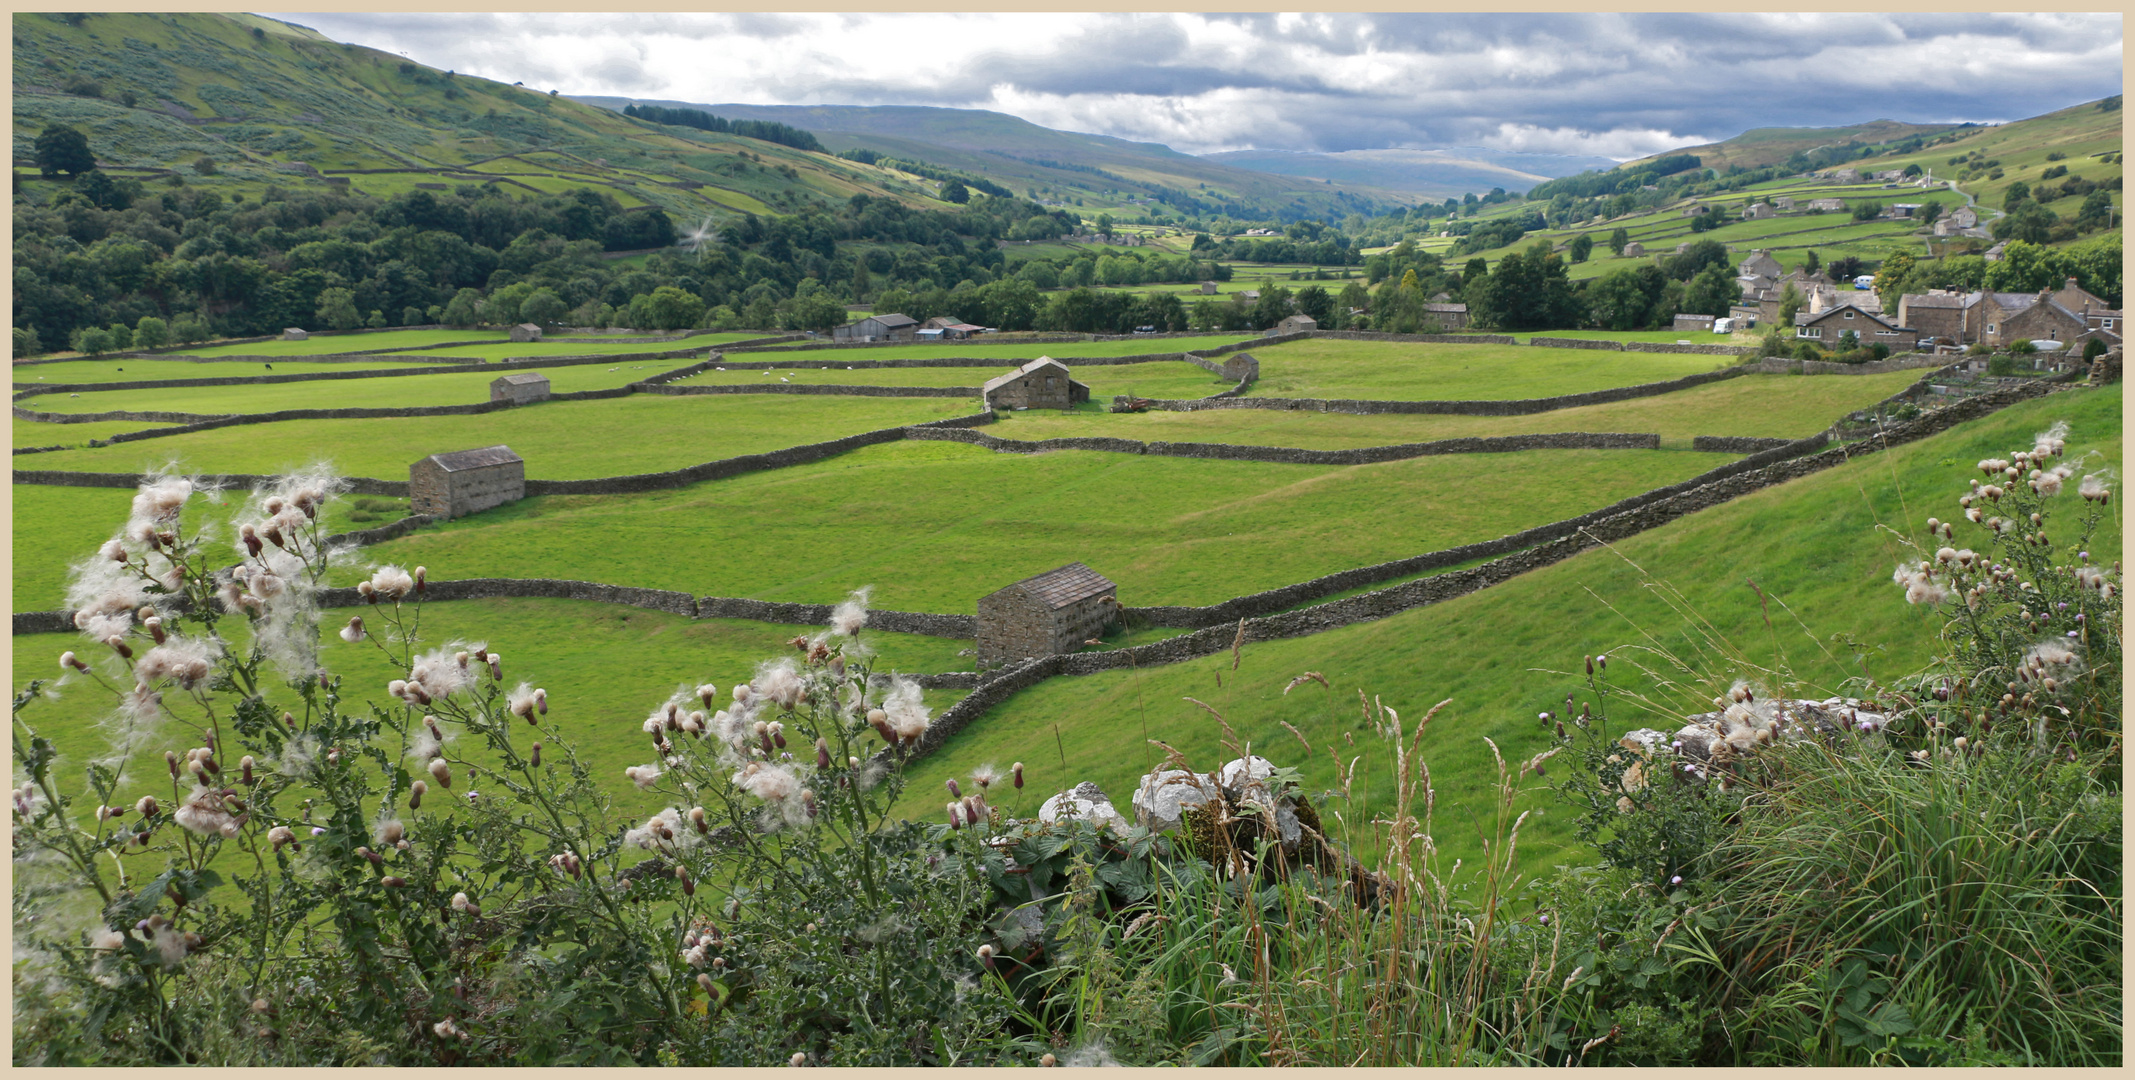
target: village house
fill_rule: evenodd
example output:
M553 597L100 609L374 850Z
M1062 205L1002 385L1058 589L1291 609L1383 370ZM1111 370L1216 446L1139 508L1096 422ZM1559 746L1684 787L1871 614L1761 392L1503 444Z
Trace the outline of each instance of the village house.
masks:
M513 404L524 404L542 401L550 398L551 386L548 376L540 373L523 372L506 375L492 381L489 386L489 401L494 402L505 402Z
M1070 378L1069 369L1062 363L1049 357L1040 357L1011 372L987 381L982 388L982 400L986 408L1003 409L1071 409L1075 404L1090 401L1090 387Z
M1976 336L1968 325L1978 294L1968 295L1949 290L1931 290L1927 293L1902 295L1897 316L1900 324L1914 328L1923 336L1945 344L1960 345L1976 340Z
M523 343L540 342L543 332L541 327L532 323L522 323L512 328L509 335L509 340L514 343Z
M1990 262L1996 262L2002 260L2008 241L2000 241L1989 248L1981 255L1984 260Z
M2084 316L2063 305L2052 291L2042 291L2037 294L2015 293L1984 293L1979 303L1980 340L1997 348L2022 340L2070 341L2084 336L2090 328Z
M1264 336L1275 336L1315 331L1318 327L1317 321L1310 316L1302 314L1293 314L1281 320L1268 330Z
M1968 229L1976 227L1979 223L1979 216L1976 210L1970 206L1965 206L1957 209L1944 216L1942 220L1959 229Z
M1877 313L1852 304L1841 304L1817 314L1801 313L1796 315L1795 322L1797 337L1816 341L1825 348L1839 349L1844 332L1853 331L1862 347L1880 343L1895 351L1912 351L1921 335L1916 331L1887 321Z
M445 519L460 517L521 499L525 493L524 461L506 445L432 455L411 465L409 482L410 512Z
M1081 649L1083 642L1098 636L1117 613L1116 585L1079 561L1018 582L977 600L977 659L981 666L989 667Z
M1772 205L1779 210L1789 210L1793 209L1795 201L1791 196L1773 196L1771 200Z
M1841 183L1856 183L1861 182L1862 178L1858 170L1850 168L1845 168L1833 171L1830 175L1832 180Z
M1745 277L1760 277L1775 280L1785 273L1785 269L1779 261L1763 249L1756 249L1738 265L1739 275Z
M1426 320L1435 322L1443 329L1449 331L1465 329L1469 324L1469 311L1466 303L1425 303L1422 308Z
M900 313L880 313L853 323L833 328L832 335L834 341L870 342L875 341L914 341L920 325L918 321Z

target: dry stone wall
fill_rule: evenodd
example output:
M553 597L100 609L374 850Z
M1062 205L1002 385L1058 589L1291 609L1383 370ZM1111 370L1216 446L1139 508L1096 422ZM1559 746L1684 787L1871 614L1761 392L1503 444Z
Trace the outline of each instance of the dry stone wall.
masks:
M1786 446L1793 441L1782 438L1768 438L1729 436L1695 436L1692 441L1692 450L1702 452L1753 454Z
M1062 450L1075 450L1312 465L1357 465L1443 454L1512 452L1539 449L1658 449L1660 439L1658 434L1608 433L1563 433L1455 439L1329 451L1237 444L1177 442L1152 442L1100 437L1082 437L1029 440L1003 439L969 429L914 429L906 437L924 440L964 442L998 452L1031 454Z
M1741 367L1731 367L1672 380L1540 399L1425 401L1234 397L1221 395L1199 399L1165 399L1152 401L1150 407L1166 411L1190 411L1215 408L1242 408L1313 411L1352 414L1446 414L1497 416L1526 415L1563 409L1660 395L1737 377L1746 373Z

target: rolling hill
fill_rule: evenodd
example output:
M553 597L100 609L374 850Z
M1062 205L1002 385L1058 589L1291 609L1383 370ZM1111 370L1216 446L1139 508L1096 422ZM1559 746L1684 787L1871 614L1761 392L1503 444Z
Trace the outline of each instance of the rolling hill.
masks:
M832 151L864 149L977 174L1006 185L1020 195L1036 188L1048 203L1079 198L1088 209L1137 207L1160 201L1176 208L1241 217L1291 219L1380 212L1420 201L1414 191L1316 177L1311 180L1181 153L1161 145L1050 129L1005 114L982 110L903 106L777 106L695 103L586 95L577 100L618 110L631 103L706 110L725 118L775 121L812 131Z
M1331 152L1298 152L1274 150L1247 150L1204 155L1205 159L1262 172L1412 192L1438 200L1472 192L1479 195L1494 187L1521 192L1541 181L1589 169L1614 167L1614 160L1600 157L1509 153L1470 147L1439 149L1388 148Z
M1933 136L1965 125L1943 124L1914 124L1884 118L1857 125L1822 128L1756 128L1721 142L1674 149L1653 157L1626 163L1626 167L1634 167L1656 158L1679 154L1697 155L1706 167L1724 171L1733 166L1751 169L1780 164L1797 152L1850 143L1874 144L1898 141L1918 135Z
M417 187L493 183L520 194L593 187L629 207L659 205L677 219L798 210L813 202L839 202L861 192L936 207L935 186L913 176L755 139L649 124L541 91L429 68L379 50L332 41L307 28L252 15L130 13L24 14L13 16L14 157L18 185L38 182L29 165L34 137L50 124L65 123L84 131L106 172L155 182L176 178L236 196L278 186L336 185L383 197Z

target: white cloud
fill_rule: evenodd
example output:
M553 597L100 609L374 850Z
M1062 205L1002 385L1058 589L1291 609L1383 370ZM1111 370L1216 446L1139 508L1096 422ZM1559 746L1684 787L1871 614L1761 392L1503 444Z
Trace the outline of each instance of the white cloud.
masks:
M433 66L546 89L704 103L918 105L998 109L1049 126L1166 143L1188 153L1241 148L1336 150L1433 144L1630 158L1764 126L1826 126L1883 118L1924 121L2011 120L2120 91L2122 20L2115 14L1419 14L983 13L520 13L284 15L338 38L401 53Z

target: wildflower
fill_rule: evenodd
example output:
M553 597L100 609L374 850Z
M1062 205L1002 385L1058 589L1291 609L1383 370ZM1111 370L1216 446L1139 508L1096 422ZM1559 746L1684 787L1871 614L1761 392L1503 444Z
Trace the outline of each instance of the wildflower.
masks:
M537 703L533 689L529 684L522 682L509 694L507 700L509 713L533 724Z
M450 906L455 910L465 914L479 916L479 907L469 897L466 892L456 892L450 902Z
M1671 876L1670 883L1672 885L1681 885L1684 879L1679 875Z
M807 1063L807 1058L805 1052L795 1052L789 1060L790 1067L805 1067Z
M449 789L451 785L451 772L448 763L442 758L432 759L429 765L428 770L434 779L436 779L440 786Z
M994 962L995 950L991 944L982 944L978 947L977 955L984 967L989 971L994 970Z
M989 762L980 766L973 770L971 777L973 781L983 792L989 789L991 784L999 779L999 771Z
M358 643L364 640L366 636L362 619L358 616L352 616L347 624L339 633L340 638L345 642L352 644Z
M957 783L954 778L950 778L945 781L945 786L952 798L961 798L961 792Z
M173 637L146 651L135 666L134 672L138 685L149 686L162 679L169 679L182 689L192 690L204 683L212 673L214 660L221 655L221 646L211 639Z
M805 687L791 659L783 659L766 665L752 682L758 691L782 708L792 710L799 705L805 692Z
M708 834L708 819L705 811L701 806L692 808L688 813L688 817L694 829L700 834Z
M459 658L462 654L450 645L419 656L411 665L409 676L404 685L403 698L417 704L426 704L430 701L449 697L472 686L473 678L465 664Z
M922 690L916 681L901 676L893 678L890 691L882 703L886 724L899 742L915 742L924 734L930 723L930 718L922 700Z
M152 927L151 947L166 968L176 967L182 962L188 951L186 936L168 925L157 925Z
M669 807L648 819L643 825L627 831L624 835L624 844L650 849L655 849L663 843L673 841L679 836L681 815L675 808Z
M1014 788L1021 790L1024 786L1024 766L1022 762L1018 761L1012 765L1011 770Z
M2078 487L2078 495L2088 501L2095 501L2103 504L2110 499L2110 490L2106 482L2108 476L2104 474L2085 475Z
M173 819L181 826L192 832L206 836L224 835L224 825L234 825L234 819L222 802L222 790L198 785L185 802L173 813Z
M405 826L398 820L389 818L379 822L374 832L374 837L379 844L386 845L397 845L403 838L405 834Z
M1051 1053L1045 1053L1040 1059L1040 1063L1041 1067L1055 1067L1057 1063L1055 1055Z
M292 845L301 851L301 845L297 843L293 830L286 826L276 826L269 830L267 836L271 846L271 850L278 851L285 844Z
M650 790L654 785L662 773L658 766L654 764L627 767L624 771L626 775L635 785L644 790Z
M867 605L871 592L870 588L864 587L853 592L847 600L837 606L832 612L830 623L832 634L843 637L850 637L858 633L866 624L868 615Z
M529 766L535 768L541 767L541 755L542 745L539 741L532 744L529 760Z
M396 565L386 565L375 571L368 583L374 595L390 601L399 601L413 591L415 584L413 577Z

